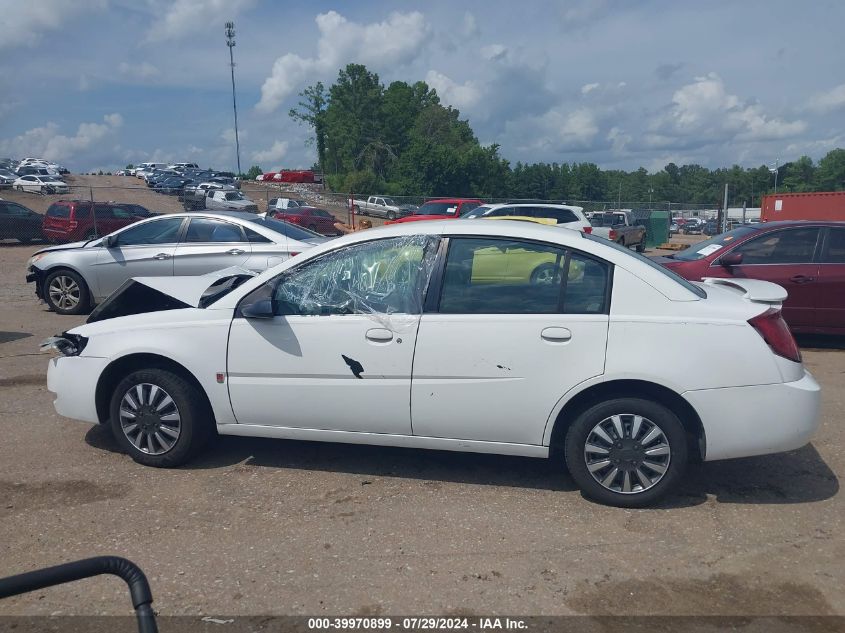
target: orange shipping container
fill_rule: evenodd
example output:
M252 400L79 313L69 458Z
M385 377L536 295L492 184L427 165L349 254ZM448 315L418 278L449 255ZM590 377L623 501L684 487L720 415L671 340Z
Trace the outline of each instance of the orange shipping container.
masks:
M774 194L763 196L761 211L761 221L790 220L818 220L845 221L845 191L841 192L819 192Z

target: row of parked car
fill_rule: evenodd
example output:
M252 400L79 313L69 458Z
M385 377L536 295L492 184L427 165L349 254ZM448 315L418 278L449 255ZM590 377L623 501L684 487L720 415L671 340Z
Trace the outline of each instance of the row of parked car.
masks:
M31 158L25 158L19 161L5 158L0 160L0 189L7 188L35 193L47 194L68 193L70 189L64 180L61 175L69 173L67 169L57 164L43 159Z

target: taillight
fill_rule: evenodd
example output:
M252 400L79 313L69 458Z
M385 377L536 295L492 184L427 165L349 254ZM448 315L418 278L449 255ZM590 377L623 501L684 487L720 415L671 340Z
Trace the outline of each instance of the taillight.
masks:
M68 223L68 227L70 230L74 230L79 227L78 226L78 222L74 220L70 220Z
M801 354L797 344L782 316L780 309L771 308L763 313L749 320L748 323L758 332L774 353L795 362L801 362Z
M591 234L592 232L592 226L587 226L583 228L583 232L587 234Z
M612 229L609 232L609 238L612 242L616 240L618 236L618 232L616 230Z

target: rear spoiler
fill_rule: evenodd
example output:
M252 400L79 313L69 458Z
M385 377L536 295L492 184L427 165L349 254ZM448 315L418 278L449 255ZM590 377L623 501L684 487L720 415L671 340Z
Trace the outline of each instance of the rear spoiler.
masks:
M787 291L782 287L776 284L769 282L755 279L721 278L708 278L702 280L704 284L712 286L720 286L733 291L742 296L746 300L757 303L772 304L780 304L784 302L788 295Z

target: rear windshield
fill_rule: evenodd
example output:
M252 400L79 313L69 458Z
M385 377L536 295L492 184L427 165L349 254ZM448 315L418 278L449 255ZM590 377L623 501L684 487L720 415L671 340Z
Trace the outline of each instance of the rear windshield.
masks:
M597 213L590 218L590 222L593 227L607 227L626 224L624 216L612 213L603 213L599 214Z
M679 275L666 268L646 257L632 251L628 248L610 240L589 234L583 234L584 238L595 242L599 242L635 258L644 263L653 269L660 272L676 282L700 298L706 298L707 295L703 288L693 284Z
M254 219L250 217L249 221L253 223L258 224L274 231L289 238L301 241L317 238L324 238L321 234L294 225L280 220L269 218L256 216Z
M759 228L747 226L742 226L732 230L695 244L687 249L677 252L670 257L673 259L683 261L693 261L702 259L716 252L738 240L758 231Z
M491 208L490 206L482 205L483 206L478 206L464 213L463 213L461 217L468 218L476 218L484 216Z
M66 218L70 216L70 207L63 205L53 204L46 210L46 215L50 217L55 217Z

